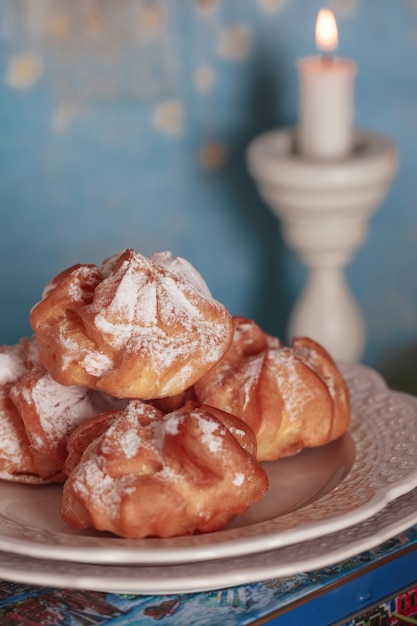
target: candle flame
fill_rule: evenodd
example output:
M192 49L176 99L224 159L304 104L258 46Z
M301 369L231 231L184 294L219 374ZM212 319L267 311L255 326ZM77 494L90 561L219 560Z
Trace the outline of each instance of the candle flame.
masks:
M319 49L324 52L332 52L338 47L338 31L336 22L333 12L323 7L319 12L317 17L315 30L316 44Z

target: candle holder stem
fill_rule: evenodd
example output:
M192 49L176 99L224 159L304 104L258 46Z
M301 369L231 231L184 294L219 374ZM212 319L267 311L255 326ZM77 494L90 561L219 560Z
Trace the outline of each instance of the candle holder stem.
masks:
M298 255L309 271L307 282L291 314L288 327L289 340L294 336L306 335L321 343L337 361L355 362L361 359L365 345L365 322L345 278L345 269L356 251L367 239L369 219L385 196L397 167L398 159L397 151L392 143L380 135L356 131L353 153L345 158L332 161L311 161L300 156L295 149L295 132L292 128L269 132L254 140L248 149L248 163L250 171L259 186L260 193L274 213L281 220L284 240Z
M327 347L332 354L342 355L344 361L356 361L363 352L365 340L365 327L363 317L345 279L343 266L318 266L311 269L305 286L292 311L288 326L288 333L290 337L305 335L312 337Z

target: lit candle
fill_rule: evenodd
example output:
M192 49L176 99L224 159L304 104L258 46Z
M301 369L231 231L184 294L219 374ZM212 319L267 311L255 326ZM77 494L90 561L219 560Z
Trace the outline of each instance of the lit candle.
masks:
M332 159L343 158L351 152L353 143L354 99L354 80L357 66L350 60L333 57L338 45L338 34L336 22L332 12L327 9L321 9L316 20L316 44L323 55L301 59L298 63L299 83L299 116L297 132L297 143L299 152L305 157L313 159Z

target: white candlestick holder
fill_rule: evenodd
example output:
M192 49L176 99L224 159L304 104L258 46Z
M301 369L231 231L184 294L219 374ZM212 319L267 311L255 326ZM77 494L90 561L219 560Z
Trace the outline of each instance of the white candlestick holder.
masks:
M345 269L356 251L366 241L370 218L386 195L398 165L398 154L395 146L386 138L374 133L356 131L353 151L349 157L331 161L315 161L304 158L296 152L296 130L291 128L269 132L255 139L248 148L247 156L249 169L258 186L261 195L275 215L281 220L284 239L308 268L308 279L291 314L288 327L288 340L295 336L309 336L322 344L337 361L356 362L361 359L365 345L366 328L360 309L346 281Z

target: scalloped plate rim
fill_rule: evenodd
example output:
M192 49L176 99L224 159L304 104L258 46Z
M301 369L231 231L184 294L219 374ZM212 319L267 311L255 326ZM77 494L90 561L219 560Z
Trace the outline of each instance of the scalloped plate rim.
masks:
M64 560L71 562L118 564L141 564L158 565L178 563L188 563L206 560L215 560L267 551L310 540L321 535L335 532L359 523L375 515L394 500L417 487L417 465L408 474L392 484L386 483L372 495L364 504L354 507L345 514L331 515L326 519L312 520L307 517L316 503L309 504L299 509L267 522L259 522L240 529L227 529L210 535L188 538L174 538L170 540L126 540L112 537L107 539L67 534L63 536L64 545L59 545L57 540L62 538L60 533L54 533L49 541L32 540L24 538L24 531L32 532L29 522L21 525L22 535L17 537L3 532L1 520L7 521L0 507L0 550L40 559ZM352 398L356 397L355 380L366 380L371 386L372 393L366 398L371 399L379 394L395 399L414 409L413 418L417 422L417 397L390 390L379 373L363 365L340 365L352 388ZM349 486L352 471L337 487L318 500L321 507L330 498L337 503L343 496L339 490ZM352 437L359 451L361 442L355 440L360 420L354 410L352 422ZM273 524L284 524L284 529L280 531L264 529ZM292 526L294 518L302 518Z
M399 519L395 501L391 502L385 510L363 522L351 527L352 532L358 533L365 524L368 528L365 535L352 542L342 530L328 536L328 540L334 539L335 546L325 551L321 549L316 539L259 554L214 561L205 564L209 571L201 568L202 563L191 563L161 567L109 565L35 559L22 555L0 552L0 577L17 583L58 588L71 588L118 594L169 595L206 592L259 582L270 579L290 576L330 566L375 548L397 535L410 529L417 521L417 488L404 495L413 503L414 510L403 518ZM305 548L312 548L312 554L305 556ZM288 556L285 563L281 562L284 554ZM57 571L57 565L62 566L63 571Z

